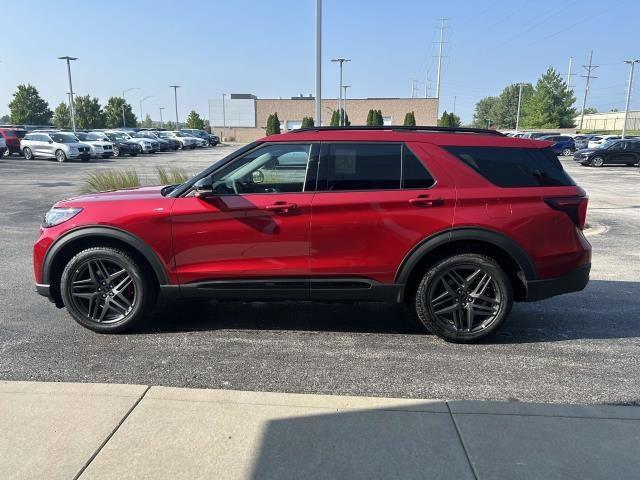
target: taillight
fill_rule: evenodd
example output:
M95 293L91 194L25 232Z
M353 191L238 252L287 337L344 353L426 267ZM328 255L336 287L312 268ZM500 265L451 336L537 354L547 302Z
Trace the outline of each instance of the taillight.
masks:
M581 230L583 230L585 224L588 201L588 197L584 196L580 197L557 197L545 198L544 201L553 209L566 213L576 226Z

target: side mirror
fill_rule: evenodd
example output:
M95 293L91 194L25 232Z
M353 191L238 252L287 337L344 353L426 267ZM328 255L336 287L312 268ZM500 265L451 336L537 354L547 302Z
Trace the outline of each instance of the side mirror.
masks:
M54 143L52 139L49 139L48 142L49 144L53 144Z
M198 198L205 198L209 197L213 195L213 180L211 176L209 176L199 180L194 184L195 196Z

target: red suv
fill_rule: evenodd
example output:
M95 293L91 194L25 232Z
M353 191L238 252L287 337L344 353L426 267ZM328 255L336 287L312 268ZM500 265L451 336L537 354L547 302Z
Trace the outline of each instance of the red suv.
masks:
M426 127L355 127L303 129L262 139L237 151L182 185L147 187L85 195L59 202L47 213L33 251L37 292L51 298L58 307L65 306L77 322L97 332L121 332L138 323L150 310L158 296L231 300L379 301L405 303L432 332L451 342L471 342L496 331L505 322L514 301L532 301L583 289L588 281L592 248L583 235L587 204L585 192L569 177L546 142L506 137L492 130Z
M21 128L6 128L2 127L4 128L0 128L0 136L4 138L7 146L7 150L5 151L3 155L8 156L14 153L18 153L22 154L20 146L20 142L22 138L26 135L27 131Z

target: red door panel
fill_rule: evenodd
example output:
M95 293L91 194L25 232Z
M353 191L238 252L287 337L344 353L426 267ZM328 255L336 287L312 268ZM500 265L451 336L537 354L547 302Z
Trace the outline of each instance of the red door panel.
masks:
M224 195L203 199L192 197L176 199L172 211L172 223L175 257L175 268L181 283L187 283L207 280L309 276L309 244L308 240L311 202L314 193Z

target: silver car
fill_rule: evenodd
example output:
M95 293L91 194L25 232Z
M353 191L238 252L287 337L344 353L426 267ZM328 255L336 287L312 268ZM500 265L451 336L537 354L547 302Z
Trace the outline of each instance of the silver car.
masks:
M61 132L40 132L37 131L26 134L21 140L20 147L24 155L25 159L30 160L36 158L54 158L59 162L64 162L69 159L80 159L83 161L89 161L91 154L91 149L89 145L79 142L76 136L71 133Z

